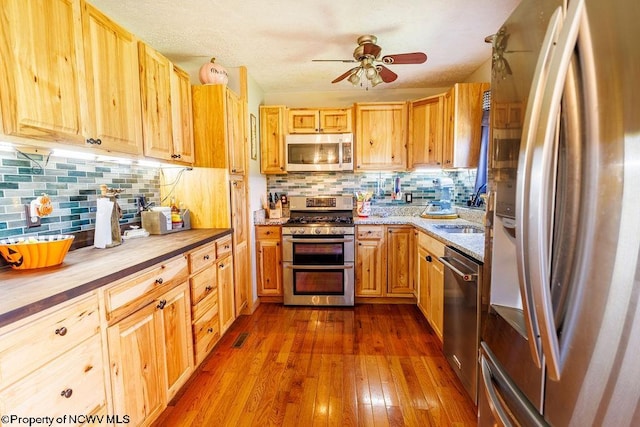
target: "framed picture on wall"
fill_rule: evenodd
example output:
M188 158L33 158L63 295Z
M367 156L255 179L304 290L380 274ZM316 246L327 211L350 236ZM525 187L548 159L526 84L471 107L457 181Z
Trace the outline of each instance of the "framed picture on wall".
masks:
M255 115L251 114L250 115L250 137L251 145L250 147L251 151L250 155L252 160L257 160L257 146L256 123L256 119Z

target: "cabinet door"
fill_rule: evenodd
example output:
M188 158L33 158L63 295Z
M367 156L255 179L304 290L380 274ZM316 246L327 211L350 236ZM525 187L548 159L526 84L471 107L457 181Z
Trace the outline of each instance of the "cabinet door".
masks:
M250 284L250 277L249 273L250 269L249 256L249 249L248 242L244 241L243 243L235 245L234 250L234 261L236 265L234 267L234 272L235 312L239 315L243 309L247 307L248 299L248 287Z
M355 275L356 291L356 296L370 297L373 296L382 296L387 279L386 274L386 254L384 244L384 239L375 239L373 240L359 240L356 247L356 268Z
M411 112L410 139L411 140L410 159L410 167L425 166L440 166L442 162L442 155L443 97L439 95L412 103Z
M233 92L227 89L226 93L227 101L226 109L227 135L227 140L229 155L229 172L233 174L245 174L245 169L246 152L244 130L244 109L241 99Z
M183 283L162 296L157 305L159 309L158 314L161 324L161 331L160 348L166 363L166 372L167 401L173 398L178 390L187 380L191 374L194 366L193 357L193 345L190 310L191 308L188 283Z
M285 153L284 134L285 136L284 122L285 106L260 106L260 137L261 169L261 174L279 174L286 173L285 168L286 164Z
M256 242L257 260L257 272L258 296L282 296L282 259L280 239L263 239Z
M140 81L142 108L142 119L144 155L158 159L171 160L173 153L171 102L171 82L172 65L168 59L154 49L140 41L138 45L140 68Z
M233 259L232 255L227 257L223 258L217 262L217 277L218 285L219 307L220 333L222 336L231 325L235 319L235 303L234 299L235 293L233 283L234 278L233 273Z
M141 111L137 40L130 34L88 3L83 2L83 24L87 93L87 107L93 120L93 128L89 133L93 139L100 141L99 148L110 151L137 154L142 154L142 136Z
M171 102L172 118L173 152L172 159L183 163L192 164L194 160L193 124L192 107L192 99L190 81L190 77L188 73L173 64L171 68Z
M376 105L368 104L356 104L356 141L357 145L356 160L356 167L357 171L370 170L406 170L406 143L407 109L406 103Z
M431 307L429 289L429 280L431 256L424 248L418 246L417 253L417 278L418 282L416 286L418 291L417 302L419 308L428 320L431 316Z
M414 293L413 274L413 265L414 235L412 227L387 227L387 252L388 262L387 267L388 271L387 284L387 292L390 294L398 294L405 295Z
M432 256L432 260L430 264L429 277L430 311L431 313L429 320L436 334L442 342L444 299L444 265L438 260L437 256Z
M157 341L163 326L160 317L156 315L157 308L155 304L150 304L107 329L113 402L113 414L129 414L131 425L138 425L156 418L164 408L165 402L166 378L163 372L164 362L162 351L158 348Z
M233 235L235 244L246 243L248 239L247 218L247 193L246 182L242 179L233 179L231 182L231 203L232 207L231 218L231 225L234 231Z
M351 121L352 123L351 114L351 109L321 109L319 112L319 131L325 133L348 133L352 131Z
M79 3L74 0L4 0L0 20L2 35L0 42L0 103L5 134L50 140L84 142L82 109L86 101L84 82L81 77L84 73L84 59L82 53L82 33Z
M292 134L316 133L320 132L319 112L315 109L290 109L288 112L288 132Z

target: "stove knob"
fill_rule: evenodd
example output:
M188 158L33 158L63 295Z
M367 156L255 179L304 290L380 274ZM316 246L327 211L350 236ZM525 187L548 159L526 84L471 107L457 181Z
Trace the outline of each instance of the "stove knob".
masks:
M317 228L314 230L315 234L321 234L322 232L323 231L319 228Z

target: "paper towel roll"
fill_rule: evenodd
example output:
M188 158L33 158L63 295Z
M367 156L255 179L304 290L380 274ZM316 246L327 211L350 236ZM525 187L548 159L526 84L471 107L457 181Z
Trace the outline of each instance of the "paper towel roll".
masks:
M107 198L97 198L96 224L94 238L94 246L97 248L106 248L107 246L112 244L111 227L111 217L114 203Z

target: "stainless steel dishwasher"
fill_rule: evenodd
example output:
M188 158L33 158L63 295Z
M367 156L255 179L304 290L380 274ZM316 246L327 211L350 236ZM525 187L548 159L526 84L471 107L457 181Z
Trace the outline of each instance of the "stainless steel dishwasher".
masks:
M444 274L444 302L443 349L446 359L457 375L473 401L477 404L478 364L478 357L480 326L480 296L482 269L482 263L465 255L453 248L446 246L444 256L439 258L445 267Z

